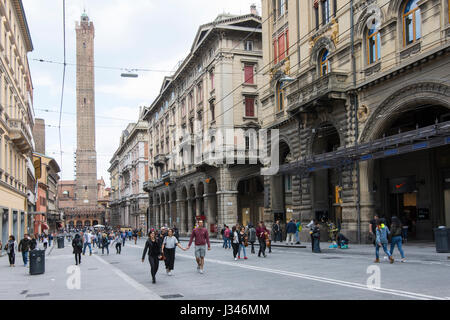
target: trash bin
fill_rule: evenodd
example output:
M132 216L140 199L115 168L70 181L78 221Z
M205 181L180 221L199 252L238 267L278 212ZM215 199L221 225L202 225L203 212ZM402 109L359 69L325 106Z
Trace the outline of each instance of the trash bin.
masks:
M57 240L58 249L60 249L64 248L64 236L59 236L58 235Z
M30 275L35 275L44 274L45 272L45 250L33 250L31 251L30 252Z
M434 229L435 233L435 237L436 251L439 253L450 253L450 228L443 227L439 227L439 228Z

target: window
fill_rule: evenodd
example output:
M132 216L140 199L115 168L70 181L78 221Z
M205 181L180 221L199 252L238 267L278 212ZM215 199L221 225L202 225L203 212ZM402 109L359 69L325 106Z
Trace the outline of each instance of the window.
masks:
M281 84L282 83L278 83L277 88L277 103L278 111L280 111L284 110L284 95L283 90Z
M417 4L420 0L409 0L406 4L403 13L403 24L404 44L405 46L410 44L416 41L421 38L421 13L419 8Z
M274 59L273 60L274 64L277 64L278 60L277 44L277 39L274 39L273 44Z
M285 0L278 0L278 6L279 14L280 16L285 14L287 7L287 1Z
M214 121L215 119L215 107L214 102L211 102L210 104L211 120Z
M203 100L203 90L201 82L197 87L197 99L198 103L201 103Z
M286 35L282 34L278 37L278 54L279 60L283 60L285 57L285 36Z
M255 98L251 97L245 97L245 116L248 117L254 117L255 115L255 109L254 111L255 103Z
M274 64L276 64L286 58L289 54L289 41L288 37L289 33L288 30L284 30L279 36L274 39Z
M381 58L381 38L380 33L378 30L374 29L370 29L367 34L368 56L368 62L369 64L373 63L377 61Z
M328 50L324 49L326 50L323 50L321 55L320 56L320 75L323 76L328 74L330 70L328 56Z
M254 84L254 66L252 65L245 65L244 68L244 82L247 84Z
M253 51L253 41L246 41L244 47L245 50L248 51Z
M284 175L284 186L285 192L291 192L292 190L292 176L290 175Z
M330 21L330 5L329 0L322 0L322 24L324 25L329 23Z
M214 72L212 71L210 71L210 77L211 85L211 89L212 91L215 87L214 86Z

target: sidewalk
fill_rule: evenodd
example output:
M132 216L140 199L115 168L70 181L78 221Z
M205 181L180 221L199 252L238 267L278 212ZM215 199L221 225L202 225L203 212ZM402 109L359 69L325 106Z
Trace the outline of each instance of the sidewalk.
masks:
M74 272L75 262L70 243L66 241L64 250L53 246L47 249L45 263L45 273L41 275L29 275L29 268L24 268L21 254L16 254L16 268L9 267L8 256L0 257L0 300L67 300L71 299L92 300L109 300L113 299L122 300L158 300L162 298L146 287L125 274L120 270L106 261L95 253L91 257L87 254L81 258L82 263L79 269L80 289L69 289L76 287L75 276L69 272Z
M450 253L436 253L435 244L431 242L423 243L417 243L409 243L403 244L403 249L405 252L406 259L411 259L431 262L436 261L450 261ZM349 244L349 249L330 249L329 247L331 243L322 241L320 245L322 253L334 253L340 255L352 255L375 256L375 251L374 246L370 244ZM311 252L311 242L302 242L301 245L286 245L286 243L272 243L272 248L288 248L292 249L303 250L306 252ZM218 243L222 244L224 240L218 239L210 239L210 243ZM189 237L180 237L180 240L185 241L189 241ZM400 255L397 246L394 251L394 255ZM255 246L260 246L256 241ZM385 254L381 251L381 255ZM391 248L389 244L388 249Z

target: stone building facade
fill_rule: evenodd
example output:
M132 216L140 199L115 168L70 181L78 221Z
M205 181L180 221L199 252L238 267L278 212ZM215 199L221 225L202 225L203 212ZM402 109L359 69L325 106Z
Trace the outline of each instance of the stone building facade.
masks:
M138 122L129 124L126 130L122 132L119 146L110 162L112 166L108 169L111 179L110 225L117 226L147 229L148 207L148 193L144 191L144 182L148 180L148 128L147 124L142 118L146 109L141 108Z
M449 0L375 0L371 1L323 0L299 1L262 0L263 20L268 19L269 23L263 25L264 61L267 87L260 91L264 128L280 129L279 156L282 165L278 175L264 178L270 204L266 210L283 221L290 217L287 208L291 203L292 216L306 223L312 219L325 217L339 224L343 233L353 241L368 242L368 225L375 212L389 220L393 216L398 216L409 229L409 237L421 240L432 240L433 228L440 225L450 225L450 192L449 181L450 157L448 124L450 111L448 62L450 37ZM282 182L287 177L292 180L291 192L286 192Z
M205 224L213 235L217 234L217 225L253 222L260 220L263 212L263 188L259 162L248 154L249 141L244 130L261 128L260 102L258 91L262 78L256 72L262 65L261 19L257 14L255 6L250 14L239 16L224 14L217 17L213 22L200 26L189 54L180 64L173 75L164 79L159 95L146 112L145 119L148 123L149 139L149 178L144 187L149 193L150 226L155 227L176 225L182 234L187 234L199 219L205 220ZM231 134L223 139L225 129L230 129ZM230 162L225 162L225 154L231 158ZM241 128L241 135L236 133Z
M31 163L34 144L32 132L34 124L33 98L33 89L27 54L33 50L33 46L22 1L18 0L0 1L0 239L4 244L7 240L9 235L14 235L16 239L22 237L24 233L31 231L31 223L28 212L34 208L36 181Z

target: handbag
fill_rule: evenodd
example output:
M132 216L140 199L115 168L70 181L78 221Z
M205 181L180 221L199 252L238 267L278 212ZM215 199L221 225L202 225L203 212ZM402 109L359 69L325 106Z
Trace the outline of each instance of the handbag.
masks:
M164 254L162 254L159 256L159 260L162 261L166 260L166 256L165 258Z

